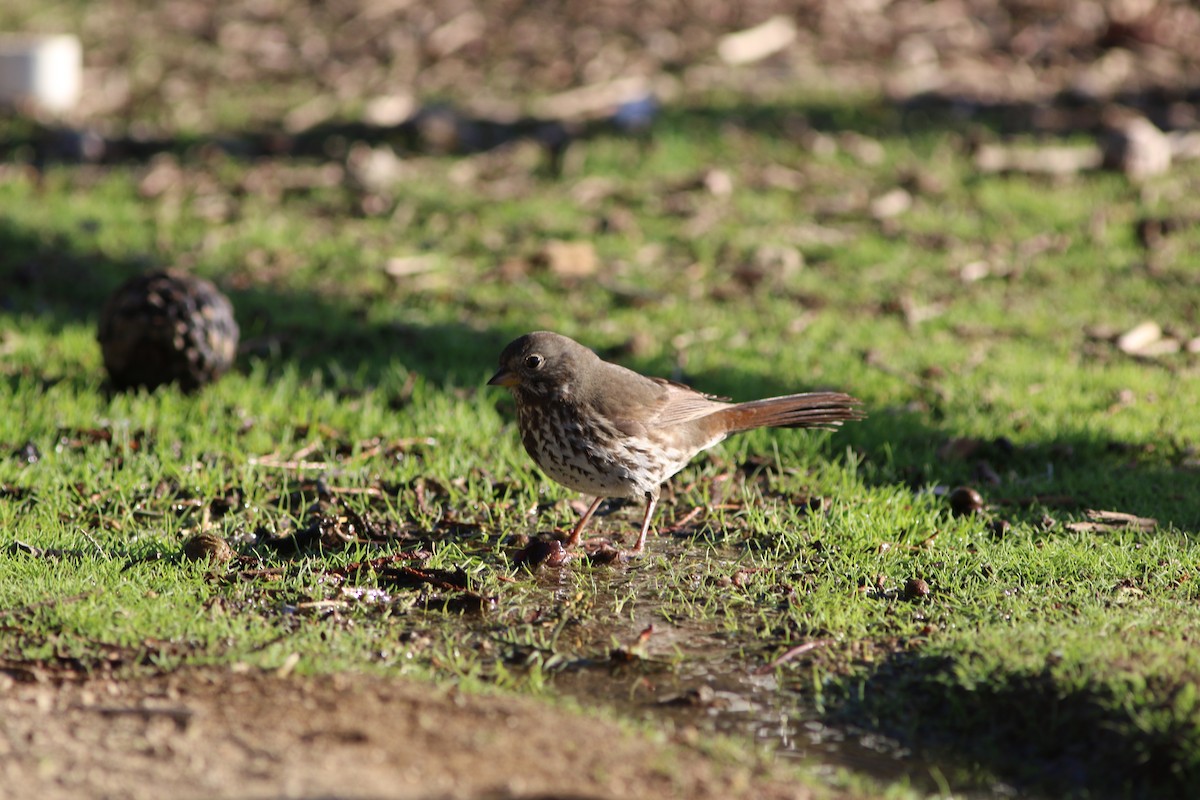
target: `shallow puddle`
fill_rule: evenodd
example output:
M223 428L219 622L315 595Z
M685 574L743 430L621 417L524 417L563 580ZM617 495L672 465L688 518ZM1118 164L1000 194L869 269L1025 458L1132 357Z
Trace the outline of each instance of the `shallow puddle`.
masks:
M804 706L798 697L780 688L774 673L755 675L755 666L738 659L730 646L723 647L710 635L685 631L656 621L652 639L688 638L689 642L681 660L672 647L659 656L661 645L646 648L646 660L617 666L580 660L554 676L554 689L586 705L603 704L629 717L660 723L670 719L677 731L691 727L763 743L782 757L793 758L830 775L842 767L884 781L907 780L911 785L937 788L928 765L911 757L910 753L895 742L872 733L856 733L825 724L815 709ZM629 640L645 628L635 623L626 630L613 630L614 639ZM698 639L704 651L696 653Z
M626 716L660 724L668 720L679 733L691 728L757 741L773 749L780 757L796 760L831 778L842 768L886 782L901 781L933 792L944 786L944 774L894 741L870 732L854 732L824 723L818 711L799 696L780 687L774 669L757 674L762 662L748 660L742 652L761 643L718 630L715 621L668 620L654 602L659 592L649 586L655 568L648 564L628 568L614 567L610 578L597 568L591 574L599 588L593 608L612 608L615 596L636 593L636 606L617 621L601 621L598 614L572 621L557 638L555 652L565 657L556 666L552 680L555 690L587 706L604 705ZM569 566L541 571L536 579L557 596L573 593L576 577L570 570L589 567ZM697 557L684 543L669 542L673 558Z

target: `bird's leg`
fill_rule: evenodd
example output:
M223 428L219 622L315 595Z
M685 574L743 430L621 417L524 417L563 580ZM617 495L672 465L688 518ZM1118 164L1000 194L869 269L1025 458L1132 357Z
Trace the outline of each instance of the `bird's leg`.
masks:
M629 553L631 555L640 555L643 551L644 546L658 499L657 493L646 492L647 505L645 513L637 542L635 546Z
M570 549L579 543L584 528L600 505L604 498L597 496L583 514L572 531L565 545L565 549Z

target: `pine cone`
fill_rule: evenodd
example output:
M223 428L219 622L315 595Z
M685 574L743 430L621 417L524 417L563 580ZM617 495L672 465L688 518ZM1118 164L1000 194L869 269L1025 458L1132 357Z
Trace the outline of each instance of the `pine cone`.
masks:
M98 337L112 385L120 390L142 386L152 389L165 383L176 382L186 391L193 391L219 378L232 364L236 354L239 332L230 301L209 281L176 270L152 272L132 279L123 284L110 296L101 313Z

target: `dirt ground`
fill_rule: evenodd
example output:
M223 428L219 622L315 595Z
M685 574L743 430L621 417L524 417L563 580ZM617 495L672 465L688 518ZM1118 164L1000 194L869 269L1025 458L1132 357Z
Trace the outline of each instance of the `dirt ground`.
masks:
M527 699L474 695L403 680L345 674L316 678L246 672L187 670L138 682L103 679L61 684L17 681L0 672L0 796L15 798L265 798L527 798L581 800L596 798L808 798L808 791L742 766L718 764L688 746L634 735L607 721L554 709Z

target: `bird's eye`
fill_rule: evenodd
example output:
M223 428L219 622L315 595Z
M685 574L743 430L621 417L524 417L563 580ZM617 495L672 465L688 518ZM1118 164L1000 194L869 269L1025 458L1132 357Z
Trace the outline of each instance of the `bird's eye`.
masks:
M524 360L524 365L527 369L534 370L541 368L545 361L544 357L538 354L530 354Z

